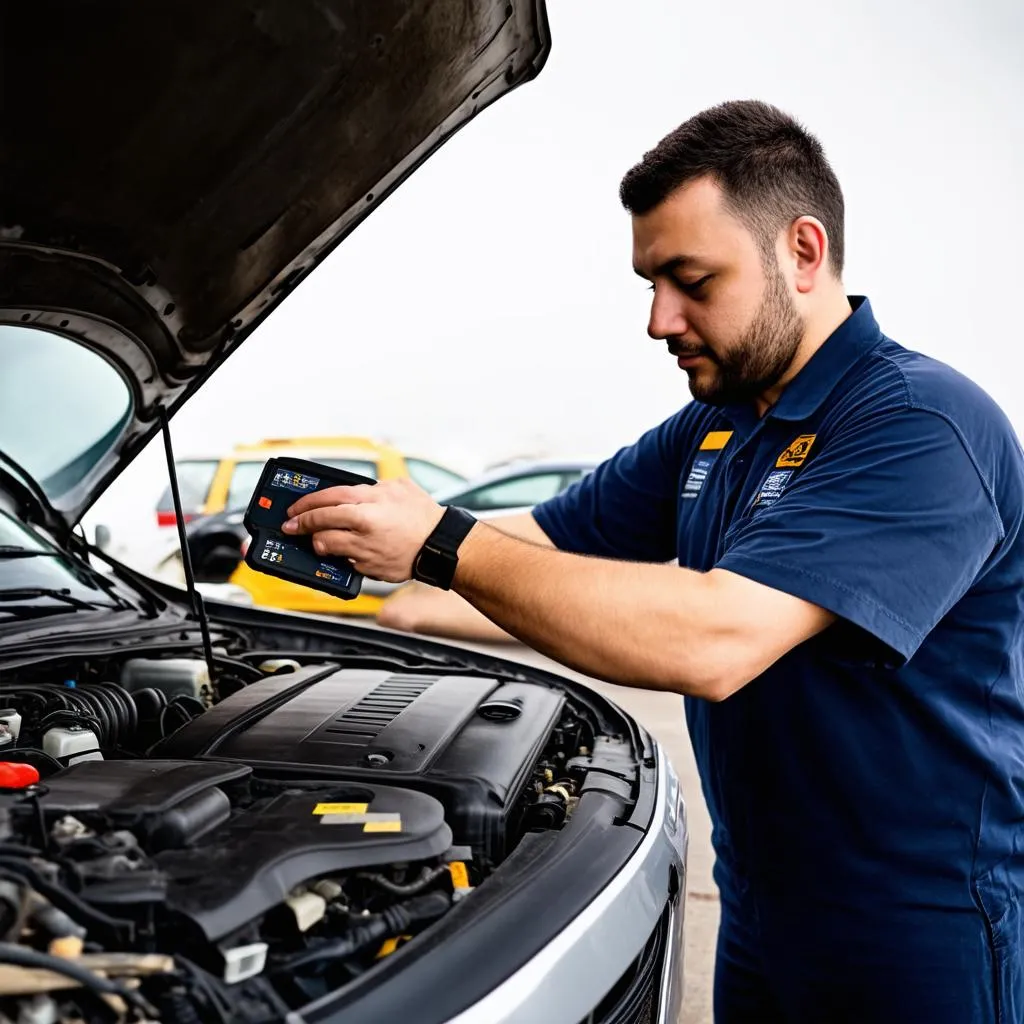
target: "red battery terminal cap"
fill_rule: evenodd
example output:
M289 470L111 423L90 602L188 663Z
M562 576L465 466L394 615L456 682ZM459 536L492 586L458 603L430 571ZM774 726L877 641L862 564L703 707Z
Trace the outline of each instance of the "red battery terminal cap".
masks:
M0 762L0 789L21 789L40 782L40 775L38 769L29 764L13 762Z

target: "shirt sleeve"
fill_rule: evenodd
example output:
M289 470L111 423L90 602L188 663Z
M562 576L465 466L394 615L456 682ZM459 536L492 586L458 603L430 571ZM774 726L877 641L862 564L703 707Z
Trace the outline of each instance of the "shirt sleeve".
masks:
M821 606L869 633L896 655L886 660L898 667L911 657L931 630L967 591L1003 538L1003 527L992 496L958 432L940 415L908 408L853 424L834 437L798 472L775 503L760 509L752 506L727 536L725 550L717 566Z
M563 493L533 508L534 517L556 547L570 552L634 561L667 562L675 558L677 551L676 524L682 448L688 431L682 411L646 433L636 443L622 449Z

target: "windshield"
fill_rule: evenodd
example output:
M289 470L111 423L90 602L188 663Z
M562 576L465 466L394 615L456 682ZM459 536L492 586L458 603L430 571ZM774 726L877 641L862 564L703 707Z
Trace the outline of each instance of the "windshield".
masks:
M81 482L114 444L132 410L131 390L116 369L101 356L69 339L49 331L29 327L0 325L0 449L25 468L51 500L58 499Z
M466 483L466 478L427 460L411 457L407 457L405 461L411 479L430 494L434 495Z
M19 522L0 511L0 624L51 614L73 612L84 607L109 609L118 607L117 603L88 570Z

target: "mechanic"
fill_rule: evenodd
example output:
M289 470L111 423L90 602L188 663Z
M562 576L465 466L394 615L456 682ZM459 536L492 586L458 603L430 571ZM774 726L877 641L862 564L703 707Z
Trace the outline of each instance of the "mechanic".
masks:
M867 298L848 295L842 282L844 205L841 189L818 141L790 117L763 102L738 102L707 109L668 135L624 177L620 196L632 219L634 268L653 290L649 328L687 373L693 401L531 515L489 525L440 506L407 480L309 494L293 506L290 530L312 534L318 550L347 556L368 577L398 582L414 578L451 592L434 605L413 593L411 617L432 631L471 635L474 620L454 604L567 665L605 681L681 692L710 815L722 906L714 996L718 1024L1020 1024L1024 1019L1024 709L1024 457L1011 425L990 397L958 373L883 336ZM950 313L968 324L967 312L952 293Z

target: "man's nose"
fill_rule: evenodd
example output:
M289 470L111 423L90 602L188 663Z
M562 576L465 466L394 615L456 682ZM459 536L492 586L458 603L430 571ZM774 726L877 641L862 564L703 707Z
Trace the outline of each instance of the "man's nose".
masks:
M647 331L652 339L663 340L673 336L684 336L689 330L689 326L682 303L666 289L656 286L652 302Z

